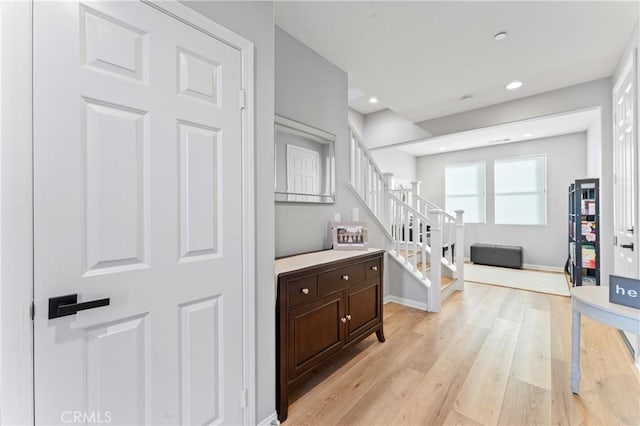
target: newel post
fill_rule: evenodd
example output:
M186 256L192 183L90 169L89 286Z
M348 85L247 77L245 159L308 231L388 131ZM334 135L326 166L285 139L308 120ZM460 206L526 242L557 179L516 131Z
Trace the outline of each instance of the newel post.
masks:
M383 197L383 213L384 217L383 219L383 223L388 231L393 234L392 229L392 216L393 218L392 209L392 205L390 196L392 188L392 181L394 174L389 172L383 173L384 181L384 185L382 197Z
M411 202L407 201L410 205L418 211L420 211L419 207L418 198L420 192L420 186L421 182L419 181L412 181L411 184Z
M428 310L432 312L439 312L441 308L441 270L442 248L442 215L443 211L438 209L429 210L430 228L431 262L431 271L429 293Z
M464 251L465 247L464 242L464 223L463 218L464 210L456 210L455 241L455 247L454 251L456 271L457 280L456 289L464 292Z

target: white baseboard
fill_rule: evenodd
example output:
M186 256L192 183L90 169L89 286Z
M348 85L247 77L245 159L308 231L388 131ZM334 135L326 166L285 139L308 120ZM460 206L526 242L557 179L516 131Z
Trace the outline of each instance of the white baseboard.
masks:
M274 412L273 413L258 423L258 426L278 426L281 424L280 423L277 418L277 414L278 413Z
M542 265L527 264L523 264L523 268L526 269L538 270L542 271L551 272L560 272L560 273L564 272L564 268L562 267L557 267Z
M384 297L384 304L391 302L397 303L405 306L426 311L427 311L427 305L426 303L410 299L399 297L392 295L388 295Z
M564 268L562 267L549 266L543 265L527 264L523 264L523 268L526 269L538 270L542 271L553 272L564 272ZM471 263L470 258L466 257L464 259L466 264L467 263Z

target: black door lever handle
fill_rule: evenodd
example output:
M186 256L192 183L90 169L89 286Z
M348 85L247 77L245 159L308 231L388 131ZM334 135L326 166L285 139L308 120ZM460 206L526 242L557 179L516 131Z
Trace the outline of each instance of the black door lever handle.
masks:
M621 244L620 247L623 248L632 249L630 250L634 251L634 243L629 243L631 244Z
M51 319L76 314L78 311L96 308L110 305L110 299L108 298L101 299L79 303L77 303L77 294L63 296L55 297L49 299L49 314L48 318Z

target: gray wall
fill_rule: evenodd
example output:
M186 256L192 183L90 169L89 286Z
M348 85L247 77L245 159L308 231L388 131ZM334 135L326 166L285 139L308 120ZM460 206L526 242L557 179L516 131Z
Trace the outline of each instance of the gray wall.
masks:
M371 155L380 168L383 173L393 173L394 177L411 181L416 181L416 157L396 148L389 148L387 149L377 150L371 151Z
M350 220L353 207L360 207L360 219L369 222L369 244L373 247L383 247L386 242L374 222L348 187L349 173L349 141L347 95L347 74L281 29L276 26L275 35L275 113L280 115L326 131L335 135L336 165L336 203L332 205L281 203L276 204L276 257L317 250L330 247L329 222L333 220L335 213L340 213L343 220Z
M388 109L384 109L364 116L364 131L363 136L368 149L424 138L431 136L428 131L418 126L409 120Z
M423 196L439 205L444 206L444 172L446 164L450 164L482 160L486 162L486 224L465 224L465 256L469 256L469 246L474 243L489 243L524 246L524 264L562 268L567 258L567 192L568 186L573 180L586 177L586 132L524 142L507 144L476 149L419 157L417 170L418 178L422 183L421 190ZM547 225L528 226L520 225L494 225L494 185L493 161L497 159L530 155L547 154Z
M613 253L609 245L613 237L613 179L611 78L606 78L544 93L462 113L416 123L422 128L436 136L484 127L541 116L589 108L600 107L601 116L600 141L600 152L587 152L588 162L591 166L590 171L596 172L595 165L600 164L601 175L591 177L600 177L601 195L601 239L603 243L601 253L601 275L603 284L608 285L608 278L613 266ZM597 143L597 135L592 135L591 144ZM423 188L427 184L423 182Z
M260 422L275 412L275 332L274 309L275 302L274 279L274 194L273 190L274 174L273 166L274 162L274 123L274 23L272 2L261 1L251 2L219 2L187 2L186 5L235 32L252 41L255 45L255 128L256 142L255 146L256 236L256 335L257 363L256 367L257 385L256 418Z

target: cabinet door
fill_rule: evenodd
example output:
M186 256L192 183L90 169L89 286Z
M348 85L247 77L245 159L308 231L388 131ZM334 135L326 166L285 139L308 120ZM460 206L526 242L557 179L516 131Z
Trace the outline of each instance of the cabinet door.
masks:
M379 282L351 288L346 291L347 304L346 317L348 318L347 325L347 341L351 340L368 331L372 327L381 322L381 286Z
M323 298L295 309L289 313L288 328L288 360L289 380L294 378L314 367L343 347L345 342L344 324L341 320L344 316L344 296L341 292Z

